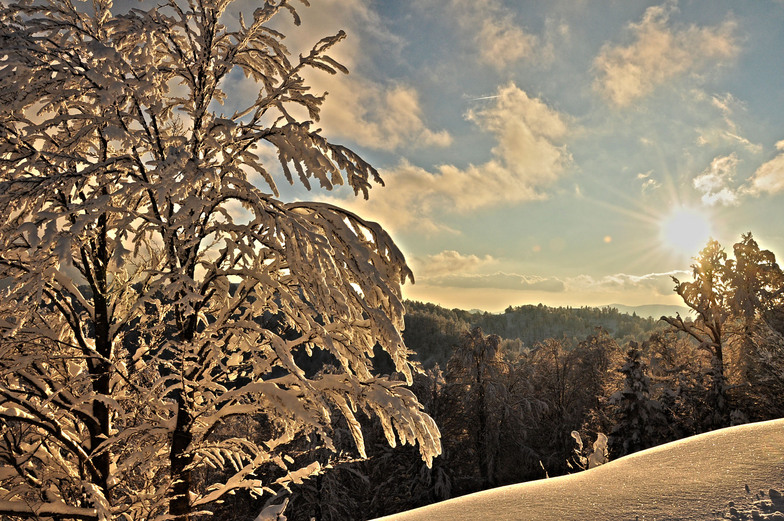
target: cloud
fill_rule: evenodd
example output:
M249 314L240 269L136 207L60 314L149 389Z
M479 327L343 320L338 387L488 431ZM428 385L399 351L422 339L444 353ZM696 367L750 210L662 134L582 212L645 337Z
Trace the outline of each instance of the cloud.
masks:
M341 74L331 75L319 70L302 71L306 82L315 94L328 93L321 110L321 119L317 124L330 139L348 139L361 146L379 150L393 151L406 147L447 147L453 142L448 130L429 128L415 87L398 81L373 81L367 73L373 70L374 64L370 61L367 49L372 46L382 46L385 52L396 53L406 44L390 32L368 2L357 0L321 0L308 7L297 8L303 24L299 27L293 27L290 17L282 16L274 21L287 37L284 42L292 56L307 54L318 40L344 29L348 37L329 51L330 56L349 69L350 75Z
M482 63L490 65L498 70L502 70L523 59L530 58L535 55L538 44L538 38L528 33L514 23L514 13L497 0L451 0L449 7L463 31L473 34L473 41Z
M674 1L648 8L639 23L629 25L634 39L630 46L605 44L594 62L594 67L597 72L594 88L617 106L623 107L653 92L658 86L683 75L703 69L714 63L729 59L737 55L739 50L735 35L736 23L730 19L718 26L708 27L689 26L684 28L673 28L669 26L670 16L677 8Z
M489 254L482 257L473 254L465 255L453 250L446 250L437 254L429 255L424 258L416 258L413 262L415 274L418 278L418 284L443 288L472 289L493 289L527 291L562 292L565 288L564 283L556 278L549 278L501 272L489 273L475 273L499 262Z
M446 250L434 255L428 255L424 258L415 258L412 262L416 276L424 280L430 277L436 277L464 272L471 272L488 265L495 263L496 261L492 256L488 255L481 257L472 254L465 255L453 250Z
M694 90L693 95L696 102L708 102L711 108L718 111L721 116L719 121L713 121L711 126L701 129L697 142L701 146L709 145L716 146L739 146L751 153L759 153L763 150L761 145L753 143L741 135L741 131L734 119L736 112L746 112L746 106L731 94L709 96L698 90Z
M739 162L738 156L734 153L714 158L711 162L710 166L693 180L693 186L702 193L702 201L708 205L720 205L729 206L739 204L742 197L751 196L759 196L763 194L773 194L784 191L784 139L775 144L779 154L764 163L742 185L737 186L734 180Z
M359 213L381 221L387 227L400 229L416 225L417 229L427 233L453 231L438 221L438 216L449 213L465 213L487 207L546 198L546 190L564 175L572 157L562 143L569 132L567 118L539 99L530 97L512 83L500 88L488 106L470 112L467 117L482 131L494 136L496 144L491 151L491 159L479 165L469 165L463 168L449 164L440 165L432 172L404 161L393 169L382 172L386 187L368 202L340 202L356 207Z
M737 154L733 153L729 155L717 157L712 160L710 166L698 176L693 179L693 186L703 194L702 199L703 203L711 206L718 205L728 206L737 204L739 201L739 190L733 187L733 179L739 162Z
M449 132L445 130L431 130L425 123L417 92L413 87L402 85L383 85L362 78L350 77L330 78L321 79L318 83L330 93L321 113L324 131L329 135L348 138L362 146L382 150L396 150L406 146L419 147L447 147L453 142Z
M589 275L580 275L566 278L548 277L502 272L485 274L465 273L454 273L435 276L417 281L422 285L444 288L463 289L494 289L551 293L564 293L568 292L578 294L617 293L641 292L657 296L671 296L673 292L673 276L683 280L688 278L690 271L676 270L671 272L636 275L620 273L597 277Z
M764 193L768 193L772 194L784 191L784 140L777 142L775 147L779 150L779 154L759 167L749 180L749 190L751 194L758 195Z
M564 283L558 279L498 272L491 274L464 274L446 275L427 279L426 285L468 289L474 288L526 291L564 292L566 288Z
M534 45L536 41L535 37L527 34L520 28L514 25L509 18L492 19L494 18L485 18L482 22L481 28L475 39L483 61L500 70L519 60L532 54Z
M661 183L657 181L652 177L653 171L649 171L645 173L641 173L637 174L637 179L642 182L641 187L641 191L643 194L654 191L661 187Z
M490 273L475 273L481 270L499 262L489 254L482 257L473 254L465 255L453 250L445 250L440 253L413 260L414 270L419 284L447 288L473 289L473 288L555 292L562 292L565 288L564 283L556 278L548 278L500 272Z
M641 290L646 291L654 295L669 296L673 293L674 284L672 278L687 279L691 272L683 270L675 270L670 272L658 273L652 273L641 275L633 275L622 273L608 275L597 278L589 275L581 275L576 277L565 279L566 291L585 292L604 292Z

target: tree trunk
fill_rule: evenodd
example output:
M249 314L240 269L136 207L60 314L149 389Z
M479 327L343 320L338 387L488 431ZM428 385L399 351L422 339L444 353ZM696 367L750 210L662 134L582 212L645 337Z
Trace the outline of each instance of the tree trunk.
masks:
M477 377L478 402L477 406L478 410L478 429L476 441L476 448L482 489L490 489L491 481L489 465L487 441L488 437L487 428L487 410L484 384L481 377Z
M725 366L723 356L723 347L721 343L717 343L712 356L711 393L711 406L713 410L713 416L711 419L711 428L715 429L729 426L729 410L727 398L727 385L725 371Z
M193 456L189 450L192 439L192 434L190 430L192 420L180 390L176 395L177 411L176 425L173 434L170 455L171 476L172 480L169 503L169 513L174 521L191 521L190 495L191 483L191 471L189 467L193 460Z
M91 263L93 267L92 276L89 282L91 286L95 315L95 348L100 357L88 365L93 377L93 390L97 395L111 397L112 355L111 320L109 306L106 295L107 291L107 272L109 257L107 242L107 215L103 214L98 218L99 233L92 245ZM90 429L91 439L91 456L102 442L109 438L111 431L111 411L104 400L93 400L93 417L97 423L96 428ZM108 503L111 504L110 490L108 485L111 469L111 453L107 449L93 456L92 460L98 474L95 484L101 488Z

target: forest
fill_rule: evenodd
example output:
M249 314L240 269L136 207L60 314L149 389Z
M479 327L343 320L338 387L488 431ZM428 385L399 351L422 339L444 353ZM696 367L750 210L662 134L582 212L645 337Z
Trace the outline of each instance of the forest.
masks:
M427 369L415 379L413 390L441 429L443 452L428 469L410 448L391 449L378 440L365 461L341 464L325 476L294 491L290 508L294 519L369 519L489 488L570 473L650 447L727 426L783 417L784 381L784 274L770 251L761 250L751 234L745 234L728 255L715 240L706 245L693 264L693 282L674 281L676 291L691 311L687 316L665 317L657 321L621 314L610 308L565 309L542 306L510 307L500 315L445 309L429 303L407 302L405 338L409 347L427 354L419 356Z
M268 0L251 13L224 16L233 1L202 2L175 0L123 10L104 0L76 6L69 0L0 2L0 434L0 518L12 520L45 519L90 521L301 520L368 519L492 487L574 472L671 440L727 426L779 417L784 413L784 275L775 258L747 232L729 251L712 239L694 259L691 281L672 281L688 312L655 320L622 314L613 308L508 307L501 315L448 309L403 299L402 285L415 277L402 251L381 225L333 203L282 198L279 181L308 192L343 187L363 198L384 183L379 171L354 151L327 138L317 124L326 94L313 93L305 80L307 70L339 75L349 71L330 54L347 35L342 31L316 41L307 53L291 53L272 20L284 15L298 26L300 5L284 0ZM230 76L243 76L243 96L229 90Z

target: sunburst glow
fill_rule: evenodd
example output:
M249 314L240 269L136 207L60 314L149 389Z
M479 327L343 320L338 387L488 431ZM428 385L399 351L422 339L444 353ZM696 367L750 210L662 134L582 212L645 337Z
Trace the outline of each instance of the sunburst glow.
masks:
M695 256L706 243L712 234L712 227L707 216L694 209L685 207L680 207L674 209L664 217L660 225L660 232L663 243L669 248L683 255Z

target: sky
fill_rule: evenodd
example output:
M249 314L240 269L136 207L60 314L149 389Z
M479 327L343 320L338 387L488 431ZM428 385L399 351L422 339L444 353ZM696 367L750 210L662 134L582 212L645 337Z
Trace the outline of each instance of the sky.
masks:
M782 469L784 465L784 419L723 429L670 443L633 454L580 473L498 488L461 497L380 519L387 521L429 521L433 519L517 521L522 518L549 521L600 519L607 521L656 520L781 519L784 512Z
M302 26L294 27L288 16L277 22L292 52L304 52L319 39L345 29L348 36L331 55L350 69L349 75L306 74L315 92L329 92L318 125L329 139L355 150L379 170L386 185L373 187L367 202L345 189L329 193L295 188L282 189L283 198L330 201L381 223L400 246L414 272L417 284L403 286L407 298L467 309L499 311L509 306L542 303L553 306L679 304L671 276L689 281L691 260L711 236L729 250L749 230L763 247L784 256L784 14L784 1L689 0L650 2L623 0L555 0L522 2L498 0L311 0L311 8L301 7ZM244 86L239 81L234 92L242 94Z

